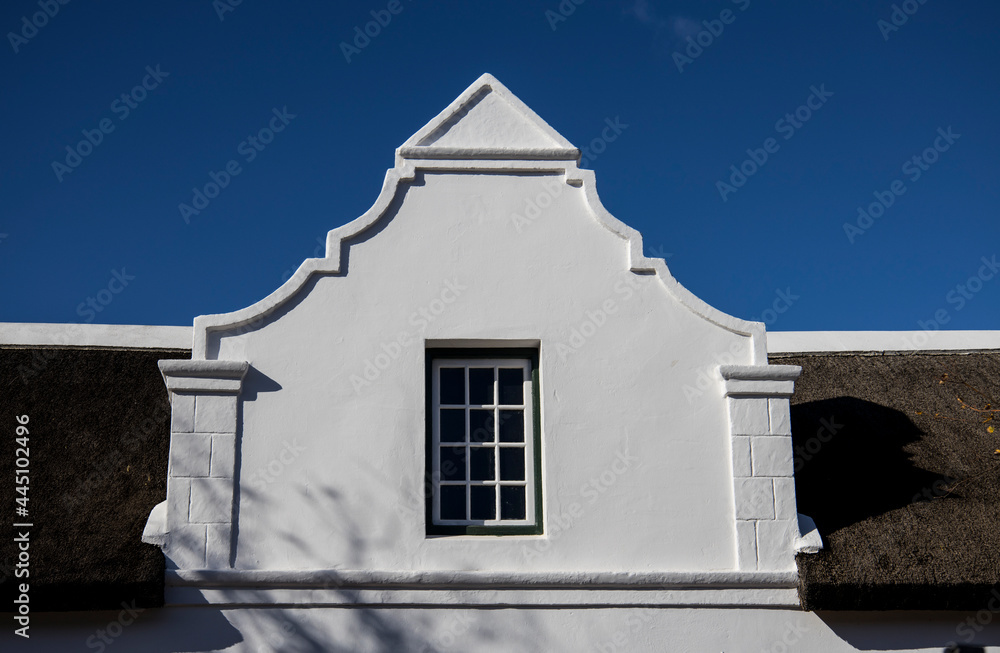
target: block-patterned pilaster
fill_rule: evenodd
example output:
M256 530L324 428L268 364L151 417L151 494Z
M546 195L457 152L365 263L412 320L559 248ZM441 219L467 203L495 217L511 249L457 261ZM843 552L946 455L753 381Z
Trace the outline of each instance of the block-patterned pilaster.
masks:
M736 553L738 570L783 571L795 568L794 542L797 535L797 520L793 473L794 467L790 423L789 398L801 369L796 366L769 365L765 366L724 366L720 368L725 384L729 416L736 526Z
M230 567L234 513L236 444L239 395L248 364L240 361L198 361L172 360L159 363L171 397L171 434L167 489L167 519L168 533L164 550L177 569L217 569Z

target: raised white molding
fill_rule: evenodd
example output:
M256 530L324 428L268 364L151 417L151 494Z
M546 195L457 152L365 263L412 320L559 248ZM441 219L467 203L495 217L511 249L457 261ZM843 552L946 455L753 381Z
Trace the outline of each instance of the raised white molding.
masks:
M253 305L231 313L195 317L192 359L212 359L218 354L209 350L209 335L214 332L237 330L243 332L254 330L271 314L300 291L313 274L341 275L341 255L345 242L361 236L385 214L400 191L401 185L414 180L417 172L479 171L506 174L528 172L561 176L566 184L583 188L592 215L600 224L626 242L629 269L635 273L655 275L668 293L694 314L733 333L750 338L753 363L762 365L767 363L764 323L747 321L726 314L708 305L685 288L671 275L664 260L644 257L641 234L611 215L603 206L597 194L594 171L579 168L579 151L530 110L491 75L484 74L444 111L422 128L397 151L396 167L387 171L380 194L371 208L355 220L328 232L326 257L306 259L292 277L268 296ZM495 151L480 143L492 143L498 125L510 126L512 120L521 120L522 140ZM468 119L470 127L446 150L433 145L435 134L454 129ZM481 114L463 109L471 103L480 106L488 97L495 97L493 108ZM542 146L550 141L556 145Z
M158 363L168 390L172 392L201 392L238 393L244 376L248 368L248 363L244 361L218 361L180 360L163 360Z
M0 323L0 345L31 347L61 347L135 349L190 349L192 345L192 328L187 326L114 325L62 323L58 324L40 323Z
M718 368L724 381L730 424L736 534L737 565L740 571L786 571L795 569L795 560L800 534L793 475L794 470L789 399L794 389L794 381L801 373L801 367L785 365L726 365Z
M790 397L794 390L794 381L801 372L801 368L797 366L775 365L747 366L739 365L720 366L720 372L725 380L725 390L728 397L743 396Z
M444 585L474 589L493 587L528 585L541 589L568 588L673 588L702 587L730 588L741 587L794 587L798 581L797 574L786 571L672 571L642 573L607 571L555 571L545 572L453 570L431 571L420 570L398 571L326 569L310 570L220 570L207 569L168 571L167 582L175 586L280 587L374 587L378 586L429 587Z
M238 427L238 396L249 364L244 361L160 360L159 366L170 395L171 405L171 428L165 521L161 504L154 508L147 523L147 541L160 544L171 564L180 569L217 569L231 567L234 515L236 442Z
M329 605L384 605L555 606L622 606L641 605L668 607L771 607L798 608L797 575L794 571L774 572L664 572L634 573L589 571L563 572L399 571L352 570L187 570L167 572L167 603L173 605L219 604L248 606L281 604L318 607Z

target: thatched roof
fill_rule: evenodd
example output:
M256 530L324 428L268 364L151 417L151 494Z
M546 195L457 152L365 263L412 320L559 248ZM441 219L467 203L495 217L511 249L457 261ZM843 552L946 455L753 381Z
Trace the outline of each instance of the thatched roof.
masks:
M1000 454L1000 414L976 412L973 408L1000 408L1000 352L967 353L829 354L772 357L772 362L804 367L791 401L793 438L796 449L796 486L799 512L813 517L826 545L825 550L814 556L799 555L800 595L806 610L981 609L1000 580ZM988 414L996 415L990 424L981 423Z
M151 508L165 498L169 436L169 410L167 392L156 364L162 358L189 358L189 352L181 350L131 350L1 347L0 352L0 384L6 429L0 445L0 503L14 507L15 446L14 415L29 415L30 480L27 506L30 528L30 597L32 611L61 610L120 609L123 601L141 608L163 605L164 558L160 550L139 540ZM0 548L0 586L4 595L12 596L17 583L26 581L13 575L13 545ZM12 543L9 518L3 530L5 543Z

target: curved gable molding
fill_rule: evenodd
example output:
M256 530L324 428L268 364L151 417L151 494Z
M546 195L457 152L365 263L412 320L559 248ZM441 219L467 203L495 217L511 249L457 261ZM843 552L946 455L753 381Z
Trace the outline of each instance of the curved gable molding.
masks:
M646 257L643 253L643 242L641 233L614 217L603 205L597 193L595 172L576 168L573 177L567 176L568 183L573 184L575 179L582 185L589 205L603 226L628 242L628 249L630 270L640 274L655 274L669 294L686 308L700 317L733 333L752 338L753 364L762 365L767 364L765 328L763 323L744 320L728 314L711 306L689 291L672 276L664 259Z
M751 339L752 364L768 364L764 323L747 321L727 314L709 305L681 285L671 274L664 260L644 256L641 234L616 218L604 207L597 193L595 171L578 168L579 151L553 129L489 74L484 74L444 111L415 134L397 150L397 165L387 171L380 194L370 209L353 221L328 232L325 257L306 259L291 278L269 295L253 305L231 313L200 316L194 319L192 358L206 359L215 354L209 351L209 333L234 330L245 332L259 328L267 318L301 290L314 274L341 275L344 249L384 217L403 188L415 179L418 172L473 171L504 174L528 173L558 175L570 186L581 188L591 213L603 227L627 242L629 268L633 273L656 276L670 296L694 314L723 329ZM496 147L497 128L517 121L519 132L512 146ZM496 96L491 109L476 112L490 96Z
M210 333L238 329L250 332L263 324L264 320L300 291L313 274L327 274L336 275L341 273L341 256L345 241L363 234L385 214L396 195L400 182L413 180L415 171L412 165L405 163L401 166L387 171L380 194L371 208L353 221L328 232L325 258L307 258L286 282L265 298L243 309L228 313L199 316L194 319L192 359L208 359L208 338Z

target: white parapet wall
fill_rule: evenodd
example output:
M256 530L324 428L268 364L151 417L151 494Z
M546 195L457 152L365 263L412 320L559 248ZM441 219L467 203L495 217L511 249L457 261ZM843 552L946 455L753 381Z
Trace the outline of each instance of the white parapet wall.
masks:
M111 348L118 349L191 349L192 328L188 326L113 325L99 324L52 323L0 323L0 346L41 347Z
M823 331L767 332L768 354L893 352L936 352L980 351L1000 349L1000 331Z

